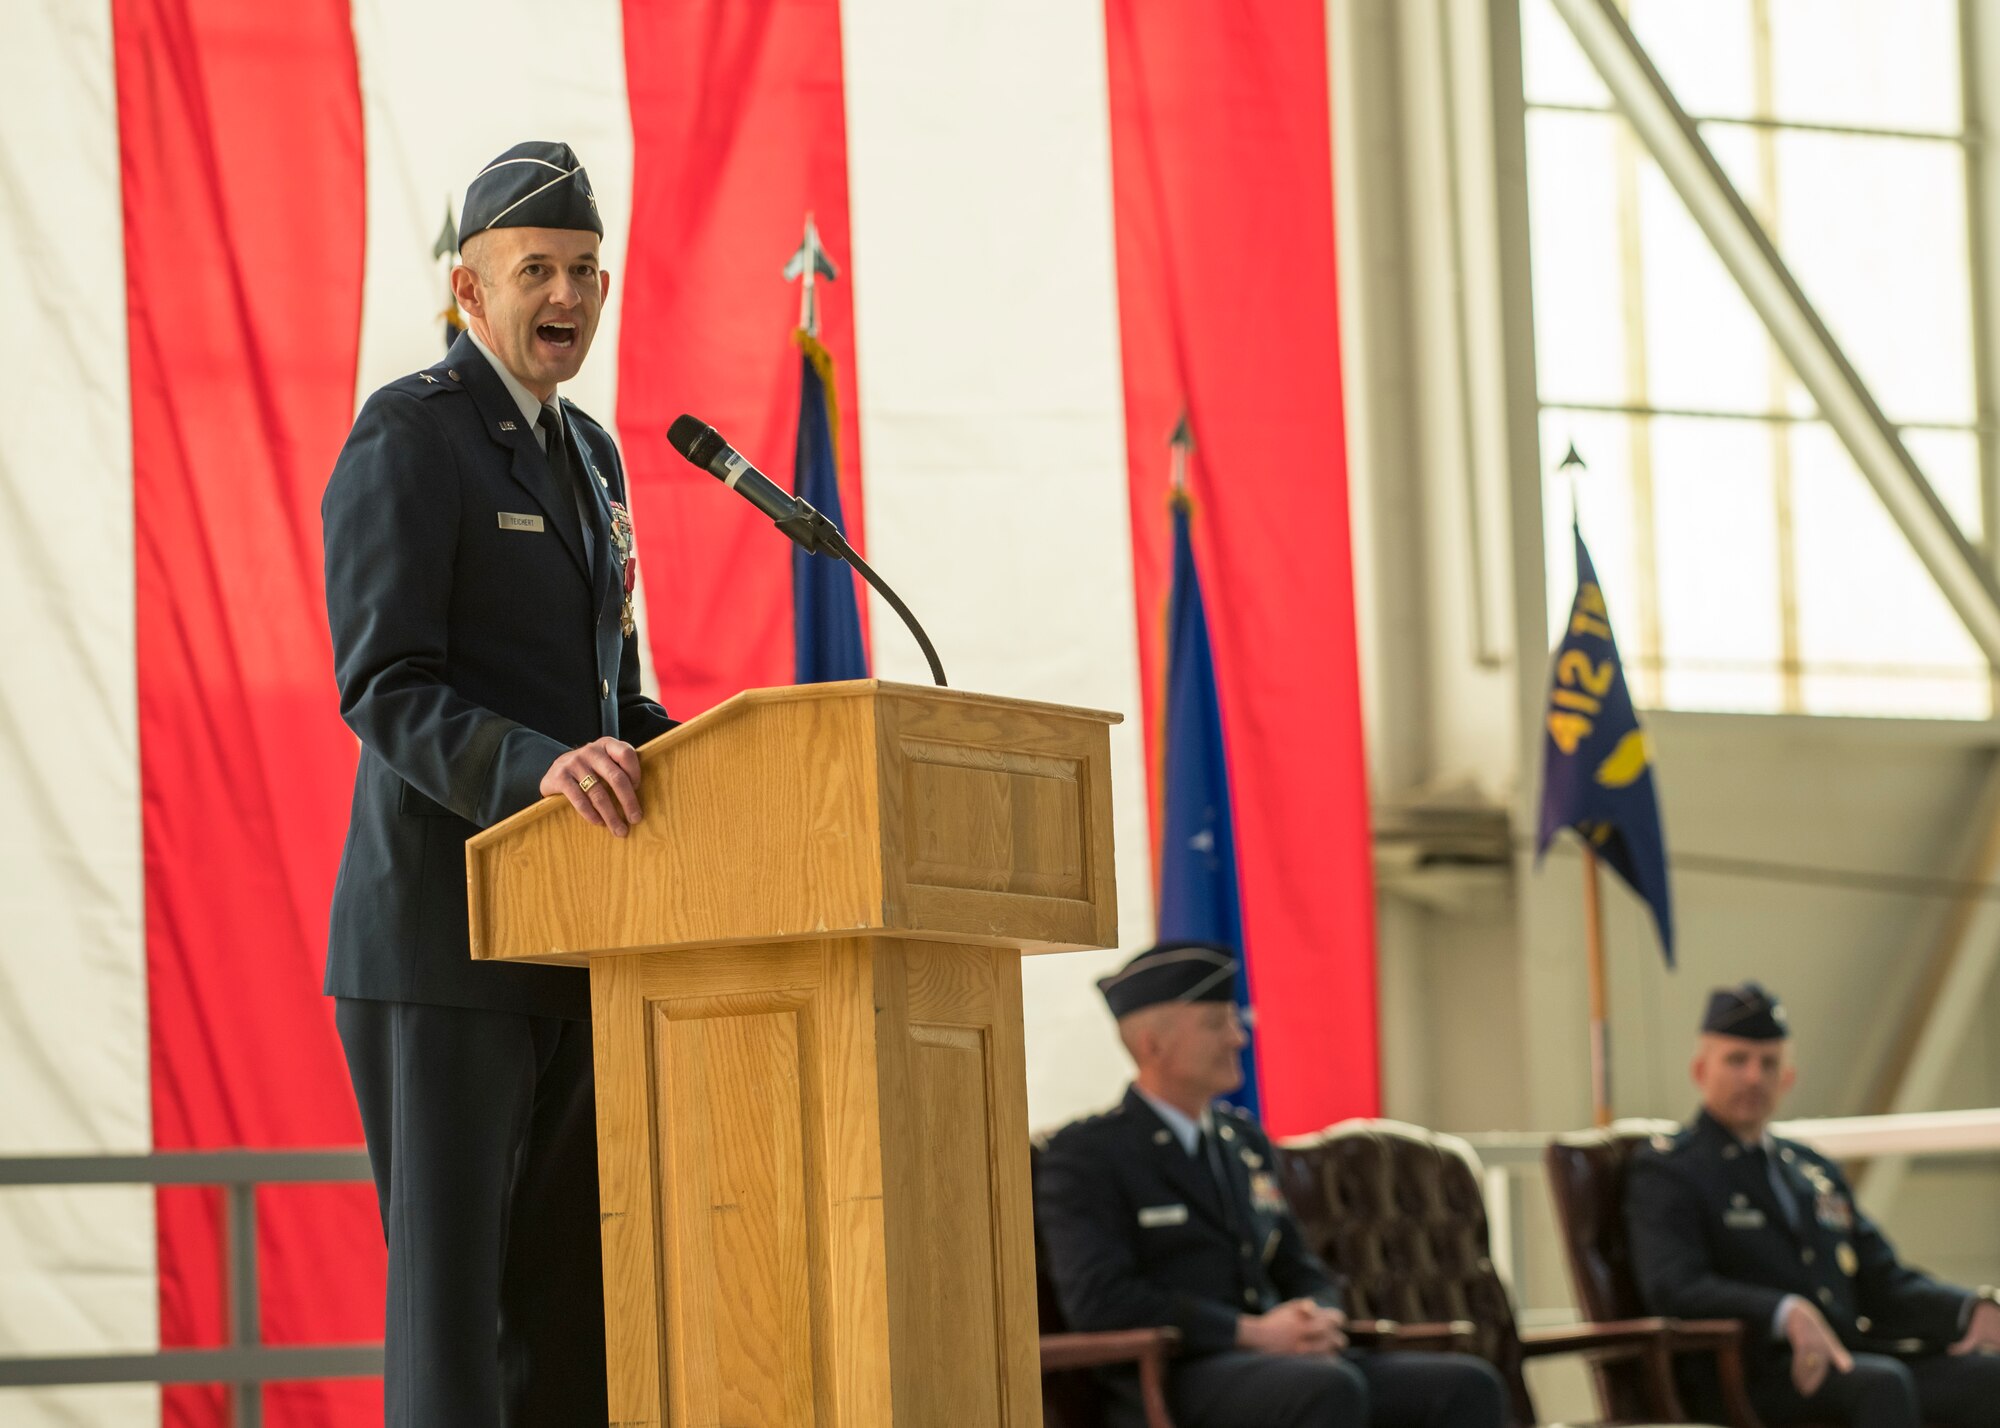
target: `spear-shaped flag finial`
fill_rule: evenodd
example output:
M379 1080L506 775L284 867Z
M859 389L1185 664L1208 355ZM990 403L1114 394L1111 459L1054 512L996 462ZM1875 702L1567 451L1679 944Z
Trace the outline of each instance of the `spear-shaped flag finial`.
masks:
M1579 454L1573 441L1571 441L1564 457L1559 464L1559 470L1587 470L1587 466Z
M1188 411L1184 404L1169 440L1172 456L1171 489L1175 499L1185 499L1187 490L1190 458L1195 445Z
M432 256L440 259L455 253L459 247L455 220L452 212L449 195L445 204L443 223L433 248Z
M808 212L805 218L802 242L785 266L783 276L786 281L802 281L799 327L810 336L818 336L818 316L815 288L815 279L838 280L838 271L821 242L812 213Z
M458 237L449 194L445 199L443 223L433 247L432 256L448 265L455 259L459 248ZM449 265L446 270L447 298L445 307L438 315L444 323L444 342L447 351L467 325L449 285Z

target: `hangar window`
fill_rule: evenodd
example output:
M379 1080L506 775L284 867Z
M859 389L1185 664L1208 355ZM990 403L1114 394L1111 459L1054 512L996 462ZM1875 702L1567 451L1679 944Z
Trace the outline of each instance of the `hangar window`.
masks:
M1541 446L1551 468L1572 442L1588 464L1577 498L1639 702L1672 708L1751 712L1984 718L1993 715L1993 672L1612 100L1549 0L1521 0ZM1975 253L1976 138L1965 100L1958 0L1630 0L1632 28L1969 540L1983 549L1994 512L1992 432L1982 431ZM1569 480L1550 469L1545 490L1551 630L1563 621L1572 592Z

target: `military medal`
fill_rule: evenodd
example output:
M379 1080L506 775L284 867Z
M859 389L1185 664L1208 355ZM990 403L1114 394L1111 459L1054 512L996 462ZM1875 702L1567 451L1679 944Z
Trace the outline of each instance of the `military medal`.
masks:
M621 631L627 638L636 634L635 599L637 561L634 529L631 514L624 504L614 499L608 502L612 518L611 538L622 565L622 584Z
M1274 1176L1265 1172L1255 1172L1251 1177L1250 1189L1253 1207L1261 1213L1275 1214L1284 1211L1286 1202Z

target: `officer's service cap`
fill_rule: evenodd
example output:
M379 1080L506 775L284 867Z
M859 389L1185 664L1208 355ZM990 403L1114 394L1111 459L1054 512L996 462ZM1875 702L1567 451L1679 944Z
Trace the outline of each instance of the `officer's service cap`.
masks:
M1179 1002L1232 1002L1237 964L1232 949L1220 944L1198 941L1167 941L1139 953L1119 971L1096 982L1116 1019L1151 1006Z
M1715 989L1711 993L1701 1027L1703 1033L1729 1036L1755 1041L1785 1040L1789 1034L1787 1015L1775 995L1754 981L1747 981L1737 986Z
M588 177L574 151L565 143L531 141L516 145L487 164L469 184L458 229L459 246L486 228L525 227L583 230L602 236L604 231Z

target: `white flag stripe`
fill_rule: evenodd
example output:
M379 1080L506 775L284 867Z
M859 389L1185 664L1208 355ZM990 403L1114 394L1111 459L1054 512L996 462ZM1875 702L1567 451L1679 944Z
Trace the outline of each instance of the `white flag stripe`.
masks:
M1113 245L1107 76L1102 7L1049 0L982 9L891 0L846 0L842 3L862 452L871 558L922 617L958 687L1119 710L1127 721L1112 731L1120 926L1127 947L1149 940L1152 916ZM1031 1118L1045 1126L1111 1102L1129 1071L1091 981L1118 960L1108 952L1029 960L1025 978ZM882 677L927 682L923 659L891 610L873 604L874 667Z
M381 384L436 361L442 352L442 311L446 304L445 264L431 255L448 207L455 223L469 181L509 147L532 138L570 143L587 170L606 228L604 265L612 271L612 293L583 370L562 392L609 428L614 423L621 277L631 205L632 141L626 94L621 7L613 0L587 0L562 12L559 64L542 47L550 12L523 0L492 0L478 8L475 24L457 7L354 0L353 15L362 90L367 159L367 236L356 406Z
M137 740L131 445L118 132L109 6L106 0L18 0L0 8L0 53L23 57L0 92L0 251L28 307L29 340L0 347L0 641L12 673L0 687L0 1154L147 1150L151 1143ZM118 1187L0 1194L0 1343L15 1354L147 1349L158 1342L151 1191ZM158 1392L143 1388L11 1393L0 1413L11 1426L157 1421Z

